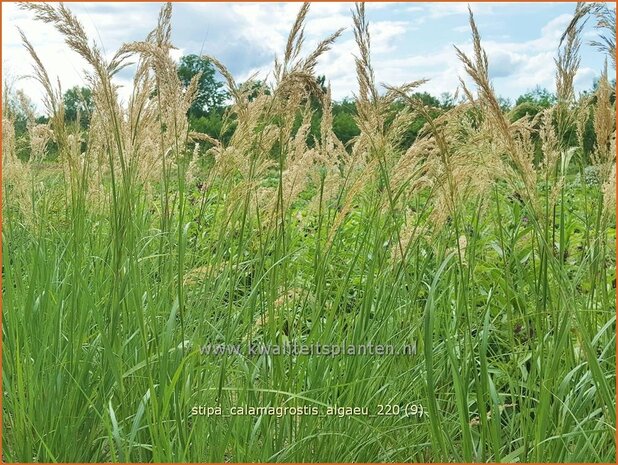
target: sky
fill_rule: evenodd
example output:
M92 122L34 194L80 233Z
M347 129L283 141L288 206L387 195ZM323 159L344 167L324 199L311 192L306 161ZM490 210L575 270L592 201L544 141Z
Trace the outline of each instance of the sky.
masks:
M471 52L471 39L468 21L468 3L367 2L366 9L372 48L372 60L377 82L395 85L424 78L429 80L420 90L439 96L445 92L454 93L464 72L452 45ZM255 73L262 79L267 78L276 56L282 55L289 32L301 3L230 3L173 3L172 41L177 48L172 54L176 60L182 55L203 53L216 57L228 67L239 83ZM576 3L519 3L513 2L475 3L470 4L489 60L490 76L497 94L513 101L520 95L539 86L554 90L555 69L554 60L560 38L573 13ZM15 80L15 87L24 89L41 110L42 91L34 80L22 77L31 74L32 62L20 41L17 26L24 30L53 78L57 76L65 90L75 85L86 85L82 71L88 67L75 53L68 50L61 35L50 25L36 22L30 12L20 10L15 3L2 2L2 77ZM353 96L357 90L353 55L357 52L352 33L352 3L312 3L305 28L305 52L309 53L318 42L339 28L347 28L330 52L322 56L316 71L326 76L335 99ZM143 39L156 23L162 3L82 2L67 4L81 21L92 40L97 42L109 57L124 43ZM605 56L586 43L597 35L590 23L584 30L580 69L575 80L576 91L589 89L603 67ZM121 96L128 96L132 74L130 67L117 76Z

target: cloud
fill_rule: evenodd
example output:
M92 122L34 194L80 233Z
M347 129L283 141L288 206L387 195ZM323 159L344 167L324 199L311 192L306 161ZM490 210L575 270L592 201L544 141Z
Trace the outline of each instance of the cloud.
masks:
M467 3L427 3L407 4L382 2L366 4L372 43L372 61L378 82L397 84L425 77L432 79L423 89L438 95L445 91L453 92L458 86L460 76L465 77L452 45L456 44L469 54L472 49L469 34ZM178 48L176 54L202 53L215 56L227 66L239 81L243 81L256 71L263 80L271 70L275 57L283 52L288 34L300 7L298 3L178 3L173 5L172 40ZM511 4L471 3L490 63L490 73L498 94L513 97L537 85L553 88L554 58L560 37L572 14L572 5L542 4L526 5L526 12ZM3 72L17 77L31 72L31 59L26 55L16 30L17 25L24 29L53 77L59 76L65 89L74 85L84 85L83 71L87 66L80 57L67 49L61 36L51 25L35 22L30 12L20 10L14 3L2 3ZM346 29L332 49L320 58L316 71L325 75L332 85L334 98L339 99L352 94L357 88L354 59L357 49L353 36L351 3L322 2L311 5L305 28L304 53L308 53L325 37L340 28ZM161 4L154 3L104 3L89 2L68 4L92 38L102 45L109 56L124 42L142 40L156 24ZM583 61L575 83L581 89L589 87L601 60L590 47L582 47ZM32 80L21 80L16 84L40 102L42 92ZM119 74L117 80L127 93L131 77L130 67Z
M502 40L489 40L481 41L488 57L490 75L498 94L513 98L538 85L554 91L555 67L554 59L562 32L570 20L570 15L563 14L550 19L540 30L538 36L524 41ZM410 54L402 57L385 56L375 61L376 73L380 80L396 85L422 78L428 78L429 82L421 89L437 95L446 92L454 93L459 85L459 79L463 78L470 87L474 87L468 78L451 45L445 45L433 53ZM589 87L595 74L592 68L581 68L578 73L575 82L577 88L582 89ZM454 43L469 56L473 53L473 44L469 41Z
M427 23L434 23L444 18L456 16L463 16L468 17L469 12L468 7L472 10L475 16L486 16L494 14L495 8L493 4L484 2L455 2L441 3L435 2L433 3L424 3L420 5L414 5L406 8L408 12L413 14L414 18L414 24L419 25Z
M512 53L504 50L496 50L491 55L491 61L489 69L490 78L500 78L507 77L512 75L527 62L525 55Z
M469 24L465 24L463 25L454 27L452 30L456 32L464 33L468 33L470 32L470 28Z

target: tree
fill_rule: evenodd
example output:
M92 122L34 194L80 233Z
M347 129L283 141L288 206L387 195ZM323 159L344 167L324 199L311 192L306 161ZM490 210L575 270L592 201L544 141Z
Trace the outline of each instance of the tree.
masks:
M224 120L223 119L223 115L219 112L212 111L208 114L200 117L191 119L191 129L197 132L206 134L214 138L221 139Z
M538 105L543 108L548 108L556 103L556 96L546 89L538 86L533 89L534 90L529 91L517 98L515 105L518 105L525 102L530 102Z
M268 86L264 81L260 80L250 80L240 84L238 88L242 91L248 91L248 95L247 97L249 101L253 101L262 93L266 95L270 95L271 94L270 90Z
M75 86L66 91L63 98L65 113L65 120L69 122L76 122L79 114L80 124L83 128L89 127L92 114L94 110L94 102L91 89L84 87Z
M499 105L502 111L506 113L512 108L512 104L510 99L499 96L498 95L497 100Z
M189 116L198 118L206 115L210 112L220 110L223 106L228 94L223 89L223 82L216 80L216 71L213 64L208 60L196 55L192 54L181 57L177 72L180 80L185 88L189 85L193 77L201 73L199 78L196 96L189 110Z
M428 114L431 118L436 118L445 111L451 108L452 102L449 97L443 94L442 101L427 92L417 92L412 94L411 93L411 98L421 102L426 107ZM402 146L407 148L412 145L417 138L420 131L424 128L428 121L425 115L421 114L417 114L411 122L402 137ZM395 107L397 107L404 104L400 102L395 102Z
M456 96L449 92L442 92L440 96L440 103L442 107L443 108L449 110L447 109L452 109L456 104L455 97Z
M592 88L581 93L585 95L592 96L596 99L594 96L598 89L600 81L600 77L594 77L593 80ZM616 80L612 78L609 82L611 91L610 96L610 103L613 105L615 102L616 94L615 89L616 91Z
M320 75L316 77L316 82L318 86L324 94L328 91L326 83L326 76L324 75Z
M537 86L534 90L528 92L518 97L516 101L515 106L511 111L509 115L512 122L520 119L525 116L534 116L543 110L552 106L556 103L556 96L546 89Z
M416 92L411 95L412 99L413 98L420 101L426 106L435 108L439 108L443 105L438 99L427 92Z
M348 99L344 99L340 102L334 102L332 110L333 118L333 131L340 141L345 144L349 144L350 140L359 135L360 131L355 120L356 110L354 101Z

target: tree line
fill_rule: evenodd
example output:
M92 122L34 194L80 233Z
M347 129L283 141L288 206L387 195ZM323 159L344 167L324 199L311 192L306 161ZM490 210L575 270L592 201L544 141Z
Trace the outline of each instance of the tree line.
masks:
M199 74L197 93L188 113L191 129L218 139L227 142L234 128L223 124L229 102L229 95L214 66L210 61L194 54L182 56L177 70L178 76L183 86L187 87L193 78ZM556 104L556 96L545 88L537 87L518 97L514 103L507 99L500 99L502 108L512 121L527 117L533 117L543 110ZM87 87L76 86L67 90L63 95L65 119L68 123L80 124L83 129L88 129L94 106L92 91ZM353 99L346 98L333 102L332 107L333 131L344 145L360 133L356 120L356 107ZM454 107L457 103L454 95L444 92L439 98L424 91L414 94L435 116ZM402 144L412 144L427 121L420 114L412 123L403 138ZM23 110L16 113L16 137L26 136L28 115ZM321 116L321 107L317 101L312 103L314 113L309 138L318 134ZM594 146L594 132L590 118L589 126L586 130L584 152L589 152ZM254 81L246 84L254 86L256 96L260 90L268 92L266 84L260 81ZM319 76L317 84L326 92L325 76ZM585 93L593 96L598 82L594 82L593 88ZM39 123L45 123L48 118L41 116L35 120ZM53 146L49 151L53 155ZM399 105L403 107L403 103L394 103ZM572 137L576 137L573 129Z

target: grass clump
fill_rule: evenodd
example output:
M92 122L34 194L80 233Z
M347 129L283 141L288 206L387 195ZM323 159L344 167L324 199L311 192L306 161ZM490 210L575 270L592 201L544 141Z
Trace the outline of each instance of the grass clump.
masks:
M238 85L223 63L209 57L226 80L231 102L223 125L226 141L191 131L187 118L199 77L184 88L171 58L171 4L163 6L156 28L143 41L126 44L109 60L88 40L78 20L64 4L26 4L22 7L63 34L69 48L87 60L94 106L89 129L65 122L62 95L23 33L22 39L34 63L34 75L46 92L47 124L29 120L30 158L18 158L10 103L3 104L3 460L26 462L189 462L426 461L552 462L615 461L615 105L606 69L593 98L577 97L571 85L579 64L579 26L571 25L556 58L558 101L537 115L511 121L498 102L489 79L488 62L471 12L472 55L456 50L476 88L461 87L466 99L451 109L435 111L412 94L425 80L379 89L371 63L370 29L361 3L353 11L358 87L356 121L360 133L345 146L334 134L331 94L316 83L315 64L336 43L340 30L306 53L302 34L309 5L302 6L269 86ZM407 355L318 356L235 353L205 355L205 346L220 344L344 344L415 348ZM319 415L261 414L202 417L191 412L199 405L228 411L234 407L317 408ZM136 62L132 96L121 104L112 77L131 60ZM583 129L592 117L597 142L590 161L583 153ZM418 114L428 121L412 144L404 144L404 132ZM328 407L368 408L370 415L326 414ZM309 138L316 101L321 112L319 137ZM58 160L45 162L47 145L58 146ZM403 414L409 404L422 407L423 415ZM597 182L582 182L592 165Z

